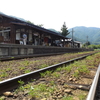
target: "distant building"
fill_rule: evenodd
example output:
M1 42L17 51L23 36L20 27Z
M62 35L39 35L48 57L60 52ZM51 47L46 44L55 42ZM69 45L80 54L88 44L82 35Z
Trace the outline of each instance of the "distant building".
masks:
M64 41L65 43L64 47L69 47L78 48L82 47L81 42L77 41L72 41L72 39L70 37L69 39L65 39L65 41L62 40L62 45Z

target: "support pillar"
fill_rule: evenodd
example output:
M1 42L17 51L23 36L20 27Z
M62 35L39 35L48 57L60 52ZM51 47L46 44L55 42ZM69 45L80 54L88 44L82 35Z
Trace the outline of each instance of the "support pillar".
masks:
M10 42L15 44L16 40L16 33L15 26L13 25L11 25L11 31L10 35L11 33L10 38Z

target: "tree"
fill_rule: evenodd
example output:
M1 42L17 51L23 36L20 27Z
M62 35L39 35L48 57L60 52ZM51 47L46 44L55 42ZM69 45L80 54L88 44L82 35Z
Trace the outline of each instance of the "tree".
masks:
M43 24L39 24L36 26L43 27Z
M27 22L31 24L35 24L34 23L28 20Z
M66 36L71 32L68 32L68 30L66 26L66 25L65 21L61 29L62 32L60 33L64 36Z
M27 23L33 24L36 25L34 23L28 20ZM43 24L39 24L36 26L43 27Z
M89 41L85 43L87 46L91 44L90 43Z
M85 43L84 42L83 47L89 47L89 45L91 45L89 41Z

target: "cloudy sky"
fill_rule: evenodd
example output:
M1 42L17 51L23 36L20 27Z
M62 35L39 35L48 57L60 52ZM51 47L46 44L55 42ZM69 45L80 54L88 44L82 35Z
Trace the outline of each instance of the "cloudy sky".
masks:
M56 31L60 31L61 28L64 22L66 22L66 26L69 28L71 28L77 26L95 27L100 27L100 0L0 0L0 12L3 12L5 14L14 16L22 18L26 20L28 20L32 22L37 25L38 24L43 24L43 27L48 28L52 28L58 30Z

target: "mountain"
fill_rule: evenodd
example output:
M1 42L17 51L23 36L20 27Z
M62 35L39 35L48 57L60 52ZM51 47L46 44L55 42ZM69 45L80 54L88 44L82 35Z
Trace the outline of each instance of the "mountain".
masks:
M78 27L73 27L74 32L73 33L73 38L75 41L79 41L83 43L86 43L88 41L92 44L100 44L100 28L94 27L88 27L80 26L76 26ZM72 28L69 29L70 34L66 36L69 38L72 38ZM59 32L54 29L48 29L55 32L59 34L61 33Z
M83 43L87 42L88 41L92 44L100 44L100 28L94 27L89 27L79 26L77 27L73 27L74 33L73 31L73 36L74 40L79 41ZM68 35L67 36L67 37L72 38L72 31L71 33L72 29L73 28L69 29L70 34Z
M47 30L53 31L59 34L59 31L58 31L54 29L49 29Z

